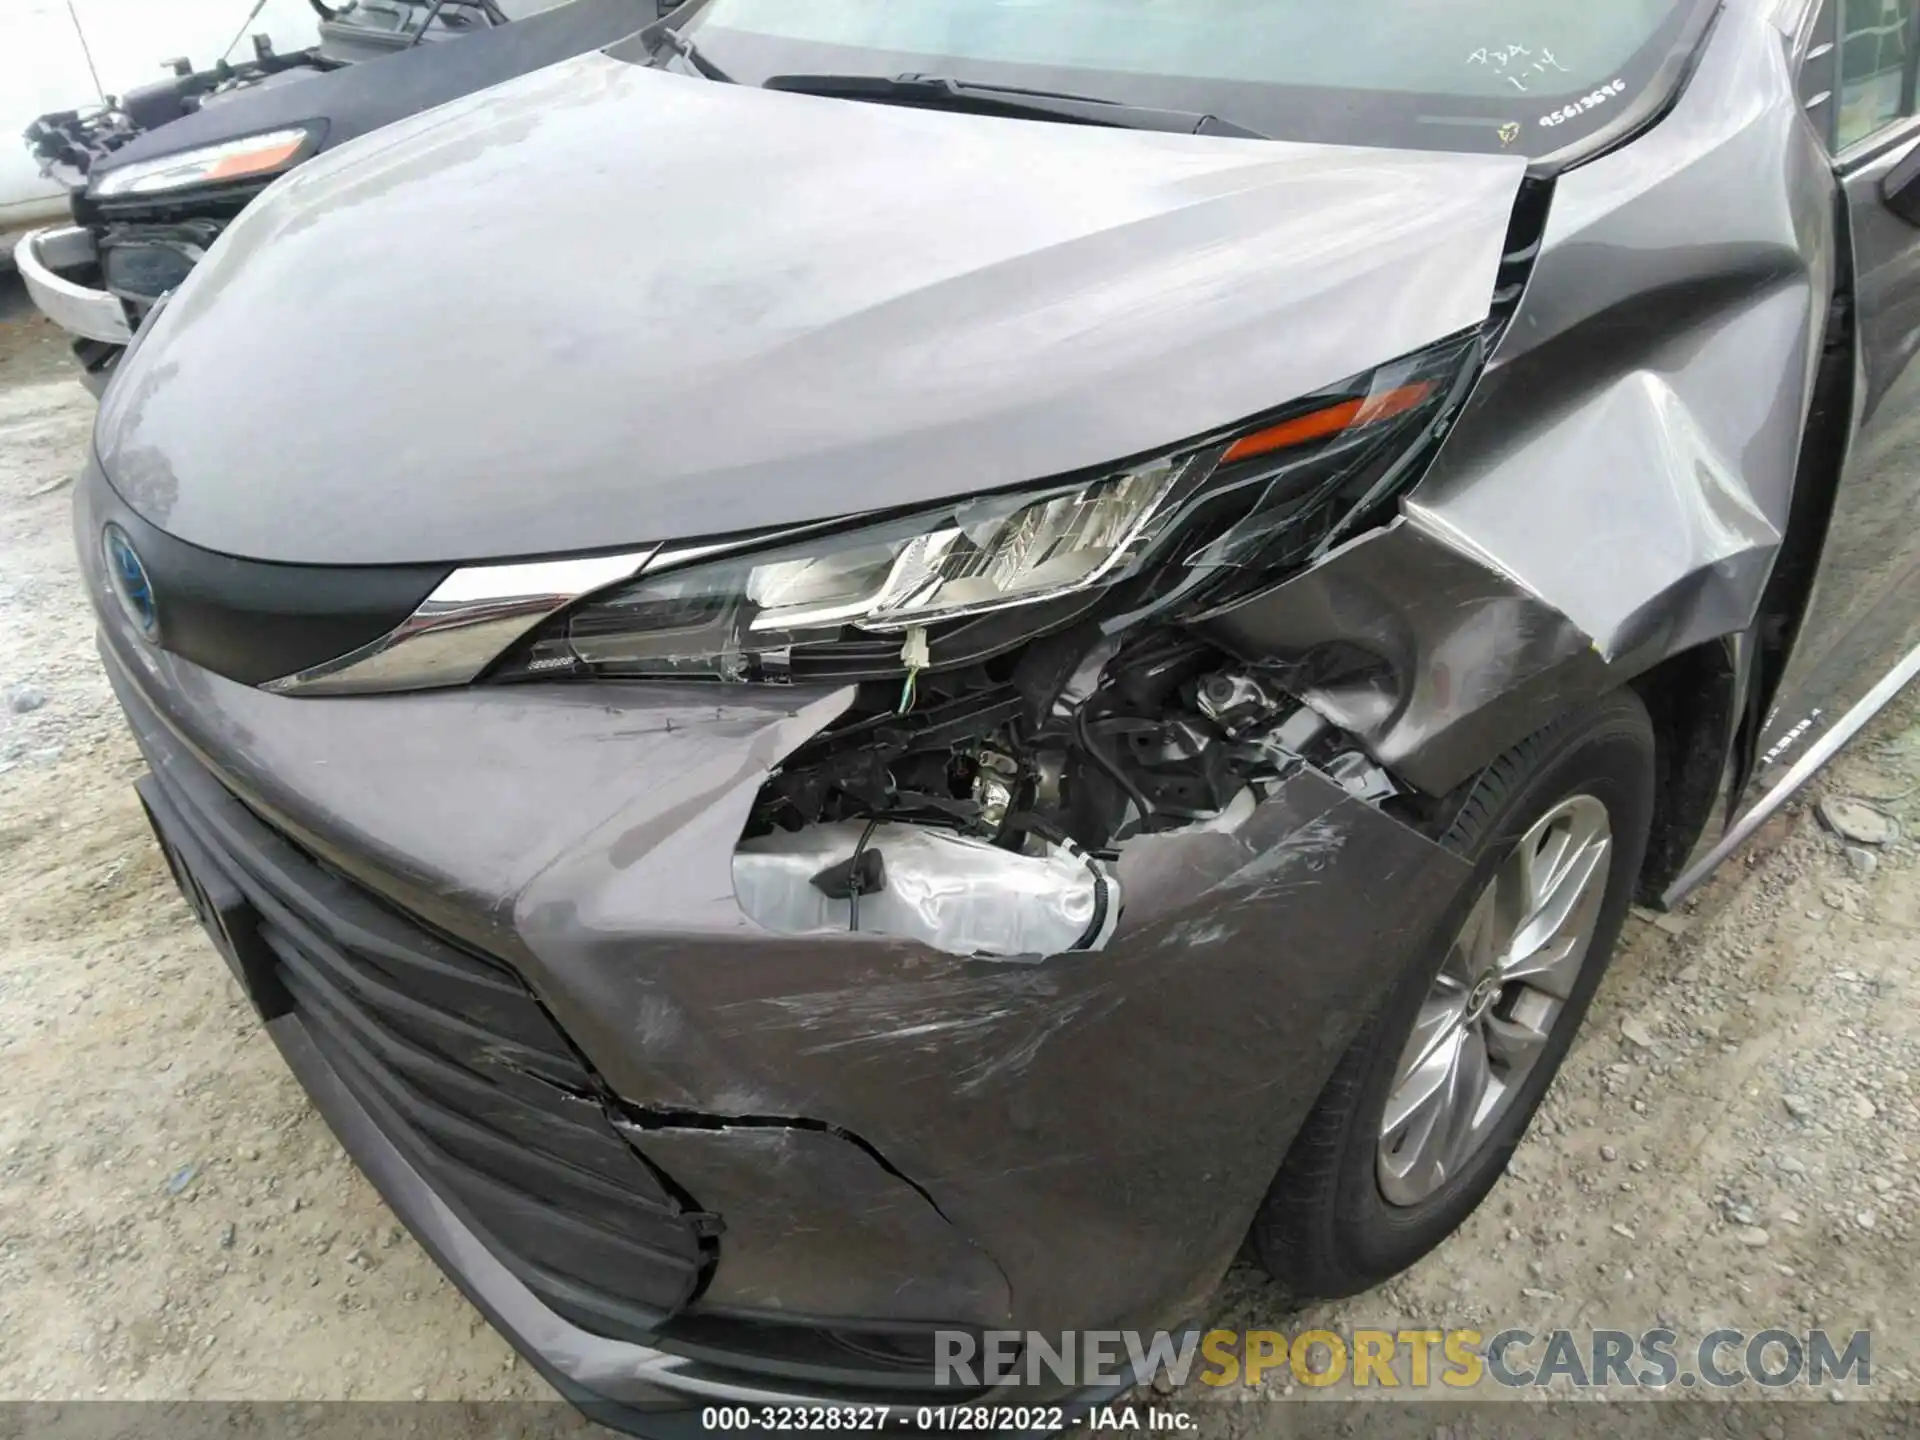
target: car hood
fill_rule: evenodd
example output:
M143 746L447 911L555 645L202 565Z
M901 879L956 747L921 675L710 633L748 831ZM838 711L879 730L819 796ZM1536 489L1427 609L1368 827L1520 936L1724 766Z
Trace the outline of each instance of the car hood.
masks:
M1351 375L1484 319L1523 165L1519 158L1397 152L1100 129L871 105L716 84L590 54L386 128L293 172L246 212L137 341L102 405L96 443L110 481L141 516L188 542L228 554L294 563L365 564L474 560L705 536L915 503L1083 470L1169 446Z

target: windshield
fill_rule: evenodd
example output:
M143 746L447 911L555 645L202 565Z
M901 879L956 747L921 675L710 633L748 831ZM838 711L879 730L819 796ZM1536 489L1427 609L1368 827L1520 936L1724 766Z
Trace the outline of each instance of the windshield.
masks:
M1546 154L1610 120L1652 82L1698 5L1692 0L706 0L682 28L734 78L750 83L793 72L878 75L927 72L980 83L1068 91L1131 103L1205 112L1278 138Z

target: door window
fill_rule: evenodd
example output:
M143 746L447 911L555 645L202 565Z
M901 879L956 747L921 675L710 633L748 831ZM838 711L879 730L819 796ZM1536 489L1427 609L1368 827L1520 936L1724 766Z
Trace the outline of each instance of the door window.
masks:
M1835 142L1842 151L1913 111L1912 83L1909 73L1909 56L1913 41L1912 0L1839 0L1840 12L1838 103Z

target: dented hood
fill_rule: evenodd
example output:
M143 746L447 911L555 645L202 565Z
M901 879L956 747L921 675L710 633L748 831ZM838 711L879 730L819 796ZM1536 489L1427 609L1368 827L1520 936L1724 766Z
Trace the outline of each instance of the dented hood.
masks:
M877 106L729 86L637 67L597 54L561 64L384 130L295 171L241 217L143 336L102 406L97 443L108 477L143 517L194 545L252 558L331 565L470 560L707 535L908 504L1100 466L1236 421L1475 323L1486 315L1523 161L1132 132Z

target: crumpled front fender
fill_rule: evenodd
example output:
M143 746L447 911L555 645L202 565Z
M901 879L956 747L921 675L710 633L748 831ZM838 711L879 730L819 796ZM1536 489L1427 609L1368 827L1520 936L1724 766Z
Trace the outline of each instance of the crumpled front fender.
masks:
M1443 794L1551 719L1686 651L1745 632L1752 625L1787 530L1805 425L1838 268L1835 177L1803 113L1782 36L1760 5L1726 7L1698 71L1673 113L1630 145L1559 176L1527 285L1475 390L1396 525L1359 537L1305 573L1211 617L1211 633L1249 661L1263 662L1319 712L1361 737L1378 760L1424 791Z

